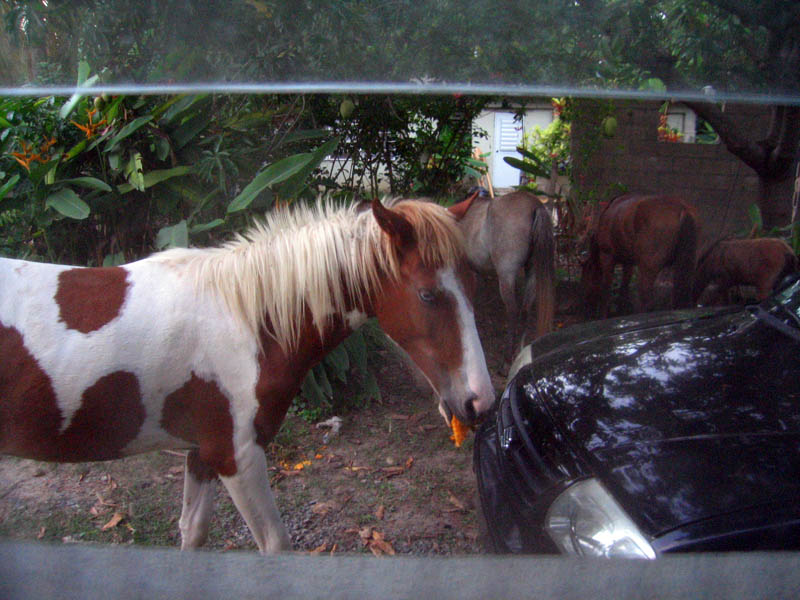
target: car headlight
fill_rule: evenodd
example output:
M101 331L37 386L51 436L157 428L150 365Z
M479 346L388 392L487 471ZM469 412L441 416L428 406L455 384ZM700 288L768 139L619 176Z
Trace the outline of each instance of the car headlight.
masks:
M572 485L559 495L550 507L545 520L545 530L563 553L578 556L616 558L640 558L655 559L656 555L652 547L618 504L596 479L586 479Z

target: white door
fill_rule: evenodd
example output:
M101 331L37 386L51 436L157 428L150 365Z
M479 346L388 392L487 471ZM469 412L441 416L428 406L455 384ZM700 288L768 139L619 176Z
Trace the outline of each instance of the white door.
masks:
M514 113L499 112L495 114L492 171L492 185L496 188L503 188L519 185L520 179L520 171L505 162L503 158L508 156L522 158L515 148L520 144L523 133L523 122L514 120Z

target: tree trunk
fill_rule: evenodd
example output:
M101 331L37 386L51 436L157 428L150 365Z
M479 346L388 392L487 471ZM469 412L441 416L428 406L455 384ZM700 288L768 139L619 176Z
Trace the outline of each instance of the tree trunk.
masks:
M792 213L793 177L794 170L789 168L784 177L776 178L770 178L759 176L759 191L758 204L761 214L764 231L768 231L777 227L784 227L791 223Z

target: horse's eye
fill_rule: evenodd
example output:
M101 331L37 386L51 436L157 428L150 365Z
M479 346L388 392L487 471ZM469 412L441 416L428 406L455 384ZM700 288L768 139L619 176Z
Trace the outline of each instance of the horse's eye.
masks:
M421 288L418 292L419 297L421 301L425 303L429 303L429 304L434 302L436 297L433 291L425 288Z

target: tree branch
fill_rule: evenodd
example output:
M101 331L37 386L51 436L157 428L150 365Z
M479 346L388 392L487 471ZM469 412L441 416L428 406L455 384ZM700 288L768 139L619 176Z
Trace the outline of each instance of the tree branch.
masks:
M748 140L739 126L715 104L685 100L684 104L691 109L699 116L710 124L730 152L739 158L759 174L766 174L768 155L763 146L756 142Z

